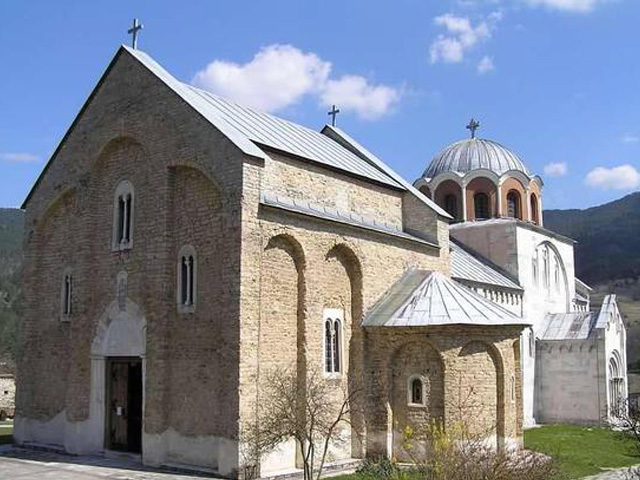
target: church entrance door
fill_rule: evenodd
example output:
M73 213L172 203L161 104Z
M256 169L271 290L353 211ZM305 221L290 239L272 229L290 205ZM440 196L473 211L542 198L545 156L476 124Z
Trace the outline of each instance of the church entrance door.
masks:
M140 358L128 358L107 358L107 380L106 445L108 449L141 454L143 385L142 363Z

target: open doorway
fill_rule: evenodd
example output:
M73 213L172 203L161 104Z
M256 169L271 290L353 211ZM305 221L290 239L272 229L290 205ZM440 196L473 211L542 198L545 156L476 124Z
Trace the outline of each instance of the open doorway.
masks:
M142 448L143 385L142 363L140 358L118 357L116 358L108 358L106 365L107 369L106 436L105 442L108 449L141 454Z

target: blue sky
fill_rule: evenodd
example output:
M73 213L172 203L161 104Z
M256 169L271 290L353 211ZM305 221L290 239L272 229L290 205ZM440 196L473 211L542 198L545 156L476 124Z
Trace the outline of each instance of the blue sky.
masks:
M139 46L181 80L192 82L319 130L327 120L327 106L336 101L342 110L337 123L411 181L422 172L428 160L444 146L469 134L464 128L472 115L482 122L479 136L496 140L519 153L531 170L542 175L546 183L543 199L545 208L582 208L613 200L640 187L640 63L637 50L640 43L640 2L629 0L476 0L375 2L371 0L311 1L218 1L192 0L180 2L153 0L96 2L33 0L0 2L0 207L18 207L118 47L129 40L126 31L135 16L144 24Z

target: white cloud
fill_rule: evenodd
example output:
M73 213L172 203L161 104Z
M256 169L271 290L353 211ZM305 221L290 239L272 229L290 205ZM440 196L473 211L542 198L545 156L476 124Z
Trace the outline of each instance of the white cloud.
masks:
M492 71L495 70L495 66L492 58L488 56L484 56L480 61L477 66L477 72L482 75Z
M544 171L545 175L552 177L558 177L563 176L568 172L568 167L566 162L561 162L553 163L553 162L544 166Z
M605 190L624 190L634 188L640 186L640 175L636 169L630 165L626 164L621 166L609 168L601 167L597 167L587 174L585 181L587 185Z
M370 84L365 77L354 75L345 75L336 79L331 78L332 64L313 53L306 53L293 46L276 44L261 48L250 62L242 64L218 60L212 62L194 76L192 83L197 86L263 111L274 112L296 104L309 95L315 96L322 107L335 104L343 111L354 111L360 118L371 120L379 118L390 110L401 97L400 90L389 86Z
M464 59L465 53L479 43L491 37L491 32L502 18L502 12L493 12L484 20L474 26L468 17L462 17L451 14L447 14L436 17L434 20L435 25L444 28L447 34L440 34L432 43L430 47L430 60L432 64L436 63L441 61L445 63L461 63Z
M7 162L22 163L36 163L40 161L40 157L36 155L29 153L10 153L0 153L0 159Z
M621 141L626 144L637 143L640 141L640 136L632 134L626 134L622 136Z
M541 6L556 10L574 13L589 13L597 6L604 3L609 0L525 0L526 3L532 6Z

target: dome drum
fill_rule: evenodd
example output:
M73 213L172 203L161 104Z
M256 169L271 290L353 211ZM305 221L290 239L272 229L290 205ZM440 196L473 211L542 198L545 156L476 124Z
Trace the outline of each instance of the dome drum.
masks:
M497 142L473 137L459 141L447 147L435 156L424 171L423 175L415 182L415 186L433 199L458 221L479 220L500 217L510 217L542 226L541 192L543 183L539 176L531 174L520 157Z

